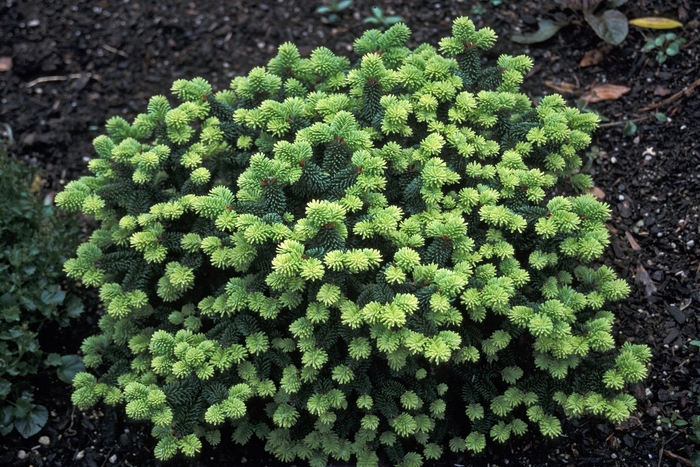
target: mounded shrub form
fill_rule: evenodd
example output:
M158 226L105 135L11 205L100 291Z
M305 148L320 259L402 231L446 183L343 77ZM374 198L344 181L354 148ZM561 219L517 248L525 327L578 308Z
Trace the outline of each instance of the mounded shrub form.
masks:
M101 333L84 341L85 365L93 371L76 375L73 402L83 407L98 403L123 404L129 418L152 421L158 459L198 453L204 441L221 443L221 425L233 426L233 441L244 445L254 435L264 440L266 449L283 461L303 460L320 467L335 459L372 467L383 457L398 465L417 466L450 450L476 453L533 429L550 438L561 434L560 418L593 415L620 423L636 405L624 387L645 377L650 354L646 346L616 343L611 333L614 319L606 304L624 298L630 289L609 267L594 265L610 241L604 224L610 209L589 194L553 196L591 188L591 178L577 172L598 120L596 115L568 107L559 95L546 96L536 107L518 88L533 62L527 57L502 55L494 66L482 69L478 51L492 47L496 37L491 29L476 30L468 18L459 18L437 48L425 43L413 51L405 46L410 30L401 23L384 32L370 30L355 42L356 65L322 47L303 60L293 44L284 44L266 68L256 68L216 94L204 79L177 80L172 88L180 103L175 107L158 95L131 124L115 116L94 143L98 157L89 163L95 175L71 182L56 200L65 210L82 210L102 225L65 265L68 275L99 289L106 310L100 321Z

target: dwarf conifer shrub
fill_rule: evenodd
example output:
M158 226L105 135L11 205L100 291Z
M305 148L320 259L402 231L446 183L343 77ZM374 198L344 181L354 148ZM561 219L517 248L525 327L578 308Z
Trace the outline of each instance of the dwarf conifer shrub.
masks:
M158 459L201 451L202 439L219 444L222 424L232 425L234 442L244 444L254 435L266 441L266 449L285 462L299 458L319 467L335 459L377 466L380 456L407 467L440 457L445 450L481 452L488 442L501 443L532 428L551 438L561 433L560 418L596 415L619 423L636 405L624 386L645 377L649 349L639 345L617 345L611 333L614 317L605 304L626 297L629 288L609 267L592 265L608 244L608 207L589 194L548 196L557 186L586 190L591 178L576 173L598 117L566 106L560 95L547 96L535 107L518 88L532 64L528 57L501 56L495 66L481 69L478 50L490 48L497 37L491 29L476 30L470 19L459 18L438 49L425 44L412 51L404 45L410 33L405 24L366 33L354 43L360 58L355 65L322 47L303 60L293 44L284 44L269 65L232 80L231 89L214 93L205 79L177 80L172 89L181 103L173 107L164 96L155 96L132 124L114 116L94 144L99 157L89 163L94 175L70 183L56 201L67 210L82 210L102 225L64 266L69 275L99 289L106 311L100 322L101 333L84 341L85 364L94 371L77 375L73 400L77 405L124 404L129 418L152 421Z

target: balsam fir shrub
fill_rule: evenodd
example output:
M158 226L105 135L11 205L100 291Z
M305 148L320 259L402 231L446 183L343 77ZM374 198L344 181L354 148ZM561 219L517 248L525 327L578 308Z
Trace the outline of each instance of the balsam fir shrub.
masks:
M94 370L75 377L75 405L123 404L129 418L152 421L158 460L200 452L203 441L221 443L221 426L231 425L235 443L245 444L254 436L264 439L267 450L284 462L299 459L320 467L335 459L372 467L383 457L398 465L417 466L448 451L480 453L488 443L502 443L533 429L550 438L562 433L560 418L593 415L620 423L636 405L624 387L645 377L650 354L646 346L616 343L611 333L615 317L605 304L626 297L629 288L609 267L592 265L608 244L608 207L589 194L550 196L557 184L582 191L592 186L589 176L576 173L581 164L578 152L589 145L598 117L566 106L560 95L547 96L535 107L518 88L533 62L526 56L501 56L494 67L481 68L478 50L490 48L497 38L491 29L476 30L468 18L460 18L438 48L424 44L412 51L405 46L410 30L401 23L384 32L368 31L355 42L356 65L322 47L303 60L294 44L283 44L268 66L232 80L230 89L214 93L205 79L177 80L172 88L180 103L174 106L158 95L131 124L115 116L94 143L98 157L89 163L95 175L71 182L56 200L66 210L81 210L102 225L65 265L68 275L99 289L106 311L99 324L102 332L84 341L85 365Z
M81 301L60 283L66 278L60 267L74 253L78 243L79 230L75 218L57 214L51 202L43 202L36 194L36 171L22 163L7 157L4 147L0 146L0 435L7 435L15 429L25 437L35 435L48 420L48 410L32 401L32 378L54 366L58 367L58 376L68 384L76 371L85 369L77 355L45 354L39 336L40 329L46 325L68 326L71 318L79 316L83 309Z

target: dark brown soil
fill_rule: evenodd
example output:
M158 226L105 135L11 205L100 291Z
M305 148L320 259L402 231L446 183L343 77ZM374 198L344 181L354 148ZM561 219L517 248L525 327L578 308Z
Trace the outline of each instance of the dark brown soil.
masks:
M631 88L621 97L588 105L610 120L595 135L596 156L590 158L596 184L614 210L608 225L613 243L604 259L634 286L631 297L616 308L618 340L649 344L655 357L646 382L630 388L640 401L633 419L619 426L590 419L567 422L564 437L549 443L533 436L476 457L448 456L440 465L685 466L696 447L687 437L688 427L658 426L657 418L676 416L686 421L700 413L700 356L690 341L698 338L698 311L700 304L700 98L700 3L695 0L633 0L620 8L628 17L659 16L680 19L686 27L676 32L687 40L680 54L660 65L640 48L653 31L633 28L622 46L608 48L576 13L559 8L552 0L481 2L484 11L474 15L475 0L437 1L386 1L355 0L333 25L314 12L322 0L207 0L152 2L141 0L36 0L30 1L4 0L0 6L0 64L8 70L0 71L0 123L10 124L16 142L10 154L42 166L47 191L59 191L64 184L86 173L87 162L93 155L91 140L101 133L105 120L117 114L129 119L145 110L150 95L167 93L172 80L204 76L218 89L225 89L232 78L267 63L281 43L292 40L306 54L319 45L347 55L354 40L365 28L361 21L375 4L403 17L414 32L411 43L434 43L449 33L452 18L469 14L479 27L492 26L501 38L486 58L493 61L500 53L532 55L536 66L524 85L531 98L554 92L551 86L574 91L565 95L572 106L585 91L606 82ZM149 426L127 423L121 414L105 408L83 413L70 406L70 389L58 380L37 377L36 400L52 412L48 425L37 435L25 440L15 433L0 439L0 465L17 466L154 466ZM176 460L169 465L278 465L258 443L240 447L226 441L218 448L207 447L195 461ZM535 31L537 18L572 18L573 22L548 41L527 47L508 41L510 33ZM46 333L47 346L56 351L76 352L82 339L95 331L94 308L67 334ZM601 62L587 67L578 66L587 52L601 50ZM632 136L623 136L624 121L635 120L639 130ZM42 434L51 438L48 448L37 443ZM659 111L669 118L663 124L654 117Z

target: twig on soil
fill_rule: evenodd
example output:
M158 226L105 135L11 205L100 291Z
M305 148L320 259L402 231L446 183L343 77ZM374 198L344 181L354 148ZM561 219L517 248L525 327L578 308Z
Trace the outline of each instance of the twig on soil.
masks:
M34 86L40 83L46 82L65 81L69 79L79 79L85 75L82 73L74 73L76 74L71 74L67 76L51 76L41 77L34 80L28 83L27 83L26 87L29 88ZM92 76L89 72L87 76Z
M105 456L105 458L103 462L101 467L104 467L109 458L110 455L115 448L114 445Z
M121 56L125 58L128 58L128 54L123 51L120 50L105 44L104 43L101 47L106 50L110 52Z
M688 459L673 453L669 451L664 449L663 452L668 456L672 458L681 462L682 463L691 467L694 467L694 464Z
M610 127L621 126L626 124L629 122L633 122L635 123L647 120L652 117L650 116L643 116L645 117L634 118L636 119L625 120L606 123L604 123L597 126L600 128L605 128Z
M73 406L70 418L70 424L67 429L66 427L65 433L71 435L75 434L77 432L76 431L72 429L74 423L76 406Z
M672 453L666 450L665 449L665 445L666 445L681 433L675 433L672 437L667 440L663 436L661 446L659 450L659 456L658 467L662 466L661 465L662 459L664 454L666 454L670 456L671 457L675 457L675 454ZM692 467L692 463L691 466Z
M684 95L689 96L700 84L700 79L698 79L692 83L684 89L661 101L650 105L646 107L638 110L641 111L646 111L658 108L676 100Z

